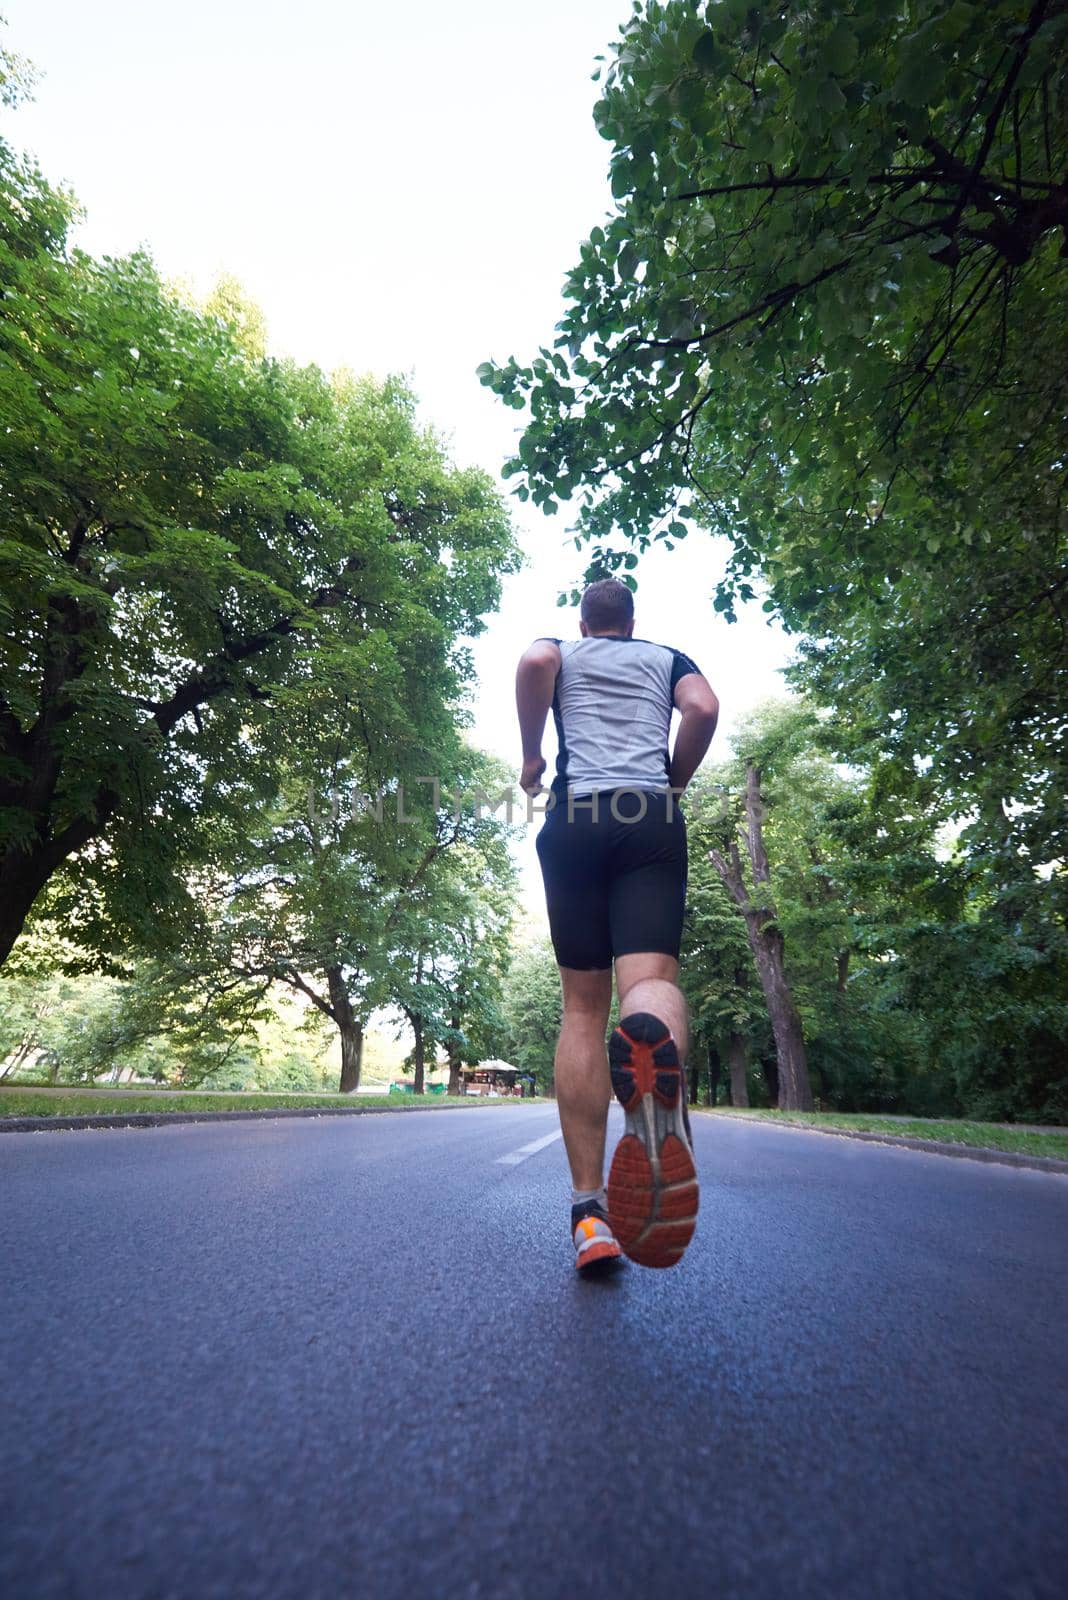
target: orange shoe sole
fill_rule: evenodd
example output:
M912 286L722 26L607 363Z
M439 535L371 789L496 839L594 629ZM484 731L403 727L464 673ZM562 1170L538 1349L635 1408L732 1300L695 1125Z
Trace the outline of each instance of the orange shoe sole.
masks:
M682 1072L675 1043L662 1020L646 1013L636 1013L622 1020L608 1044L613 1089L626 1114L626 1130L614 1155L607 1186L610 1225L626 1255L640 1265L655 1268L671 1267L679 1260L694 1234L700 1194L685 1116Z
M598 1266L603 1270L608 1263L621 1261L623 1253L619 1244L613 1240L606 1239L587 1248L580 1257L576 1257L575 1265L578 1272L585 1272L592 1267Z

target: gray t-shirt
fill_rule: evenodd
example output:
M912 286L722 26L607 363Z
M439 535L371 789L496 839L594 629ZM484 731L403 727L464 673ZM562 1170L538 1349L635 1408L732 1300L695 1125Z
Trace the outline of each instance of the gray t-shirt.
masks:
M675 649L640 639L601 636L568 640L552 639L562 654L552 705L559 746L553 790L557 794L581 795L621 788L663 792L670 787L668 741L675 685L682 676L700 671L691 659Z

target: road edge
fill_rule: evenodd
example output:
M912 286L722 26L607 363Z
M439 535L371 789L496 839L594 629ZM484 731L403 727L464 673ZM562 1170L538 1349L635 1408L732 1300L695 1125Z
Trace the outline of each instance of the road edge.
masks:
M728 1124L736 1122L800 1133L842 1137L921 1151L927 1153L1047 1172L1068 1176L1068 1161L1054 1157L1007 1151L985 1146L974 1146L875 1131L837 1127L817 1127L797 1123L772 1121L738 1112L720 1116L721 1121ZM711 1117L719 1115L713 1108L691 1107L690 1109Z
M471 1111L476 1106L441 1105L413 1106L379 1106L268 1108L257 1110L205 1110L181 1112L155 1112L74 1116L0 1117L0 1134L10 1132L73 1131L86 1129L143 1128L202 1122L385 1115Z

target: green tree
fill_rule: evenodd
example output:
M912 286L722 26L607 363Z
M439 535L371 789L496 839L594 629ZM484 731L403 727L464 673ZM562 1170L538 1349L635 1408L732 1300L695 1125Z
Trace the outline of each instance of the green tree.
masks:
M24 58L0 45L0 106L14 108L22 101L32 97L32 92L37 79L37 72L33 65ZM6 18L0 15L0 28L6 27Z
M731 1104L737 1106L749 1104L748 1072L755 1045L765 1046L768 1031L767 1012L753 968L752 956L738 910L708 854L720 837L720 794L708 777L691 791L690 862L680 973L691 1016L690 1103L697 1102L702 1054L706 1063L709 1104L715 1104L722 1068L726 1063Z
M750 722L735 739L739 757L737 772L728 772L721 811L712 819L708 856L722 884L739 911L760 982L775 1043L778 1081L778 1104L784 1109L811 1109L812 1099L802 1020L786 971L785 939L772 884L772 867L766 844L764 774L770 768L777 768L781 777L805 737L808 714L801 708L787 706Z
M73 860L83 947L104 952L181 940L194 921L188 873L226 830L239 837L249 810L274 798L281 782L282 730L300 705L325 706L343 732L362 715L370 738L388 740L373 720L376 703L400 701L404 726L448 722L470 665L462 639L478 632L516 555L507 518L486 475L453 469L436 437L416 427L412 394L399 382L335 378L263 357L232 293L201 310L164 287L147 256L97 262L66 245L72 203L0 144L0 421L4 430L0 748L0 957L6 956L46 882Z
M443 1047L449 1064L449 1093L459 1093L461 1064L478 1060L500 1034L500 984L515 907L516 874L507 846L507 826L481 807L481 795L500 785L503 775L499 765L482 757L473 763L474 787L449 798L461 814L442 819L450 845L436 854L416 887L404 895L385 942L383 997L402 1011L412 1031L414 1092L422 1094L428 1047Z
M508 471L520 475L518 494L548 509L577 494L580 536L592 541L591 567L630 573L642 548L686 536L685 512L731 540L734 558L715 605L729 617L760 576L788 625L806 634L804 682L828 704L854 708L839 726L839 747L852 761L886 763L885 781L908 785L917 761L931 766L947 816L974 812L971 843L1003 883L1065 859L1068 781L1063 688L1066 671L1063 457L1068 286L1064 250L1068 14L1061 0L909 0L904 6L672 1L635 7L608 59L596 121L610 145L614 213L581 246L556 344L528 363L483 364L482 379L530 418Z
M1037 882L1028 896L1019 891L1011 898L991 892L988 873L963 850L942 848L930 871L917 856L911 885L903 852L897 884L897 923L869 921L863 932L860 961L850 984L851 1009L868 1035L861 1051L875 1068L866 1096L893 1109L1004 1120L1060 1122L1068 1113L1068 935L1049 909L1046 883ZM847 1092L856 1075L848 1074L844 1086Z
M554 1054L562 1017L562 1002L558 968L548 939L539 939L517 947L505 977L503 1003L505 1026L505 1047L507 1059L526 1073L532 1074L541 1093L552 1093Z
M470 843L458 846L442 861L444 883L435 891L443 903L431 913L434 938L430 974L435 996L435 1010L440 1020L437 1042L444 1048L449 1067L448 1092L456 1095L461 1089L461 1067L500 1053L504 1028L501 1006L503 974L507 964L517 896L516 871L507 847L506 828L487 818Z
M694 795L691 833L692 887L683 969L699 1036L713 1041L732 1063L734 1084L745 1093L747 1057L760 1060L770 1101L786 1105L791 1090L779 1071L781 1027L770 1053L767 1036L783 992L787 992L787 1049L801 1032L807 1071L814 1076L822 1103L841 1109L933 1109L931 1093L922 1106L906 1103L931 1060L932 1018L901 1003L902 953L917 928L953 927L963 914L959 868L935 860L933 819L901 808L897 795L881 793L865 772L840 773L824 748L823 726L803 703L765 705L738 731L735 760L711 771ZM932 1074L945 1086L945 1071L935 1063Z
M266 1006L264 989L207 979L200 972L183 973L172 963L163 968L144 961L135 966L126 980L56 969L35 977L5 975L0 982L0 1077L45 1076L52 1082L91 1082L106 1078L116 1081L122 1074L190 1087L209 1079L222 1086L244 1087L265 1060L259 1034L278 1028L278 1020Z
M810 1070L823 1103L841 1109L897 1109L908 1078L916 1069L915 1039L882 1008L884 969L895 961L904 933L918 918L959 916L959 899L939 885L931 815L903 808L896 794L881 792L864 771L837 771L825 747L825 727L804 706L763 710L739 747L763 758L764 834L774 869L776 907L787 956L786 969L802 1025Z
M341 1051L341 1092L354 1092L360 1082L365 1028L373 1010L391 1006L405 1011L415 1032L417 1077L421 1077L428 1046L454 1038L462 1050L468 1024L476 1036L479 1007L490 1002L493 979L487 969L499 951L514 892L514 876L500 821L478 811L472 791L494 767L462 741L448 716L429 726L405 722L400 703L393 718L381 715L381 735L360 746L371 725L358 719L351 736L308 707L288 719L290 780L278 803L250 819L245 837L227 839L213 876L202 888L199 924L190 942L190 959L209 975L281 987L304 998L337 1033ZM465 954L464 939L481 934L483 947Z

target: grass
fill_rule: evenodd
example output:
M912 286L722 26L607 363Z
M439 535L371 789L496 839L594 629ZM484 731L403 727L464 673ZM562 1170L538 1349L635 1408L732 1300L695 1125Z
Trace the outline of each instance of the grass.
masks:
M145 1113L205 1113L305 1109L331 1110L337 1108L354 1115L367 1110L411 1111L463 1106L470 1108L531 1103L509 1098L492 1099L475 1096L422 1096L372 1095L239 1093L202 1093L173 1090L147 1090L134 1093L110 1094L106 1089L74 1088L57 1093L36 1093L24 1090L8 1093L0 1085L0 1120L31 1117L116 1116Z
M832 1128L853 1129L1025 1154L1047 1156L1068 1160L1068 1135L1061 1133L1037 1133L973 1121L916 1119L903 1121L873 1115L830 1112L806 1113L759 1109L745 1110L739 1108L738 1115L817 1129ZM731 1108L695 1108L716 1115L735 1115Z

